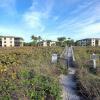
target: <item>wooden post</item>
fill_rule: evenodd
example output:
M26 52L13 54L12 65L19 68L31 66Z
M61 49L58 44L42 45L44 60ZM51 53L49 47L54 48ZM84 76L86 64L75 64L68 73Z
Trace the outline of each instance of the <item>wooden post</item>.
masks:
M93 62L93 68L96 69L96 61L98 58L98 57L94 52L91 56L91 58Z
M56 54L52 54L52 58L51 62L53 63L57 63L58 57L58 55Z
M71 45L72 53L73 61L75 61L74 50L73 52L73 47Z
M93 68L96 69L96 59L93 59Z

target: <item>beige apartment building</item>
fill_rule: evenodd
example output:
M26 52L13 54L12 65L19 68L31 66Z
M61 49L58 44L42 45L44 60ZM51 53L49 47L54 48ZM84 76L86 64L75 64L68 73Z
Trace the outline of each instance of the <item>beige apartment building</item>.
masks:
M78 44L76 45L83 46L100 46L100 38L88 38L80 40L79 39L76 43Z
M23 38L19 37L9 36L0 36L0 47L19 47L23 46Z

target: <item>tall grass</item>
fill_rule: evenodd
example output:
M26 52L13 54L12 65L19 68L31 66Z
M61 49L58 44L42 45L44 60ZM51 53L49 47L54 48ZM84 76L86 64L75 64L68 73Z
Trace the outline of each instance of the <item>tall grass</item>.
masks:
M82 86L80 90L80 91L85 98L85 99L90 100L100 100L100 76L99 78L100 74L99 72L100 70L100 59L97 60L97 69L93 69L93 63L94 62L90 61L90 55L94 52L98 54L96 55L100 55L99 53L98 53L100 50L100 48L92 47L76 47L74 48L76 60L78 65L78 78ZM97 50L98 52L96 52Z

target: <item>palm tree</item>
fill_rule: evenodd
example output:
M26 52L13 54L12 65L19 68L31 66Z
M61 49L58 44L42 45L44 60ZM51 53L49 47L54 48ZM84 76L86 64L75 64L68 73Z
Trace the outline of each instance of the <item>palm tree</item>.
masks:
M38 38L33 35L31 36L32 40L38 41L37 40Z
M33 35L32 34L31 39L34 41L32 42L34 45L38 45L37 44L38 37L37 37Z

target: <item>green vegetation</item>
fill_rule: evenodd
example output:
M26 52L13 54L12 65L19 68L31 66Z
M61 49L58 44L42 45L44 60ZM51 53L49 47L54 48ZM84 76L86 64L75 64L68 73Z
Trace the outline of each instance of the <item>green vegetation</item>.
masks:
M93 69L93 63L91 59L90 61L90 56L92 53L96 53L99 57L100 55L100 48L98 47L76 47L74 48L75 56L78 66L78 75L77 73L80 82L82 85L83 86L80 91L85 97L86 95L87 100L95 100L93 99L97 100L100 100L100 59L97 60L97 68L95 69Z
M27 43L25 42L24 41L24 46L37 46L42 45L40 43L44 41L48 41L47 42L48 47L49 45L48 44L53 41L51 40L43 40L41 36L37 36L33 35L31 37L32 41ZM56 43L57 46L65 47L67 45L68 46L75 45L75 43L73 39L64 37L58 37ZM55 45L54 44L54 46L55 46Z
M59 84L59 75L62 73L64 69L60 62L55 64L52 64L51 61L51 54L55 52L59 54L62 52L63 48L59 47L24 47L20 48L1 48L0 51L0 100L47 100L48 98L54 100L60 100L60 92L61 90Z
M57 45L60 46L65 47L67 44L69 46L74 45L74 40L70 38L65 39L67 38L65 37L61 37L57 38L58 42L57 40Z

